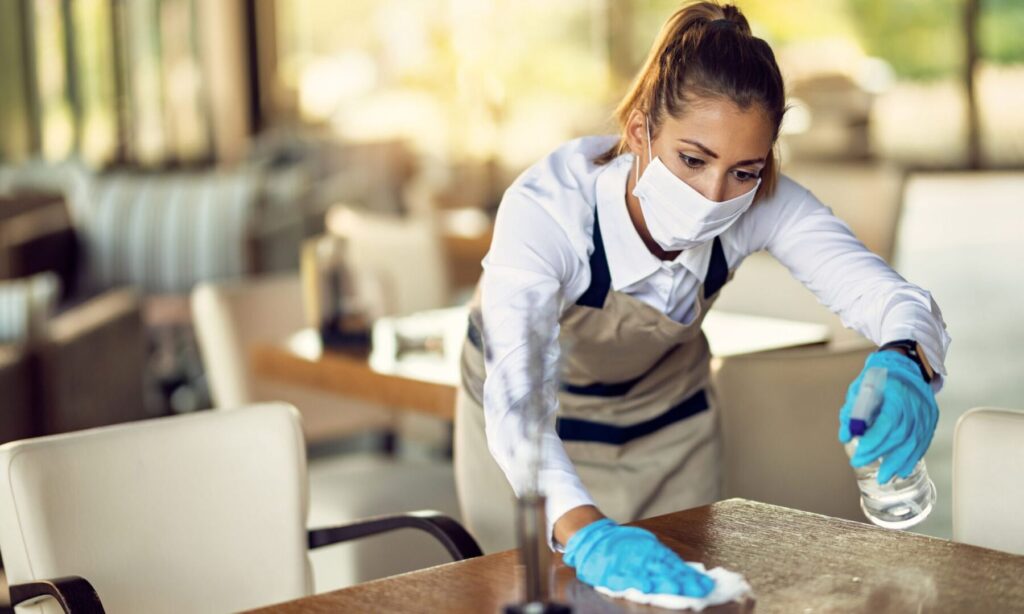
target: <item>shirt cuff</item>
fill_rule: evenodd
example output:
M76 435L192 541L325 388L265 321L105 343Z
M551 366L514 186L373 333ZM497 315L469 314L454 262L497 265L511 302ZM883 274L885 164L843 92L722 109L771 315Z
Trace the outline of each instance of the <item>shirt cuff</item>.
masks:
M578 481L574 480L567 483L563 483L556 486L545 487L546 503L547 538L549 547L555 552L564 552L564 545L557 543L554 537L554 524L563 515L574 508L586 505L595 505L594 501Z
M890 314L897 323L884 329L879 344L880 346L892 341L904 339L911 339L919 343L924 354L935 375L930 384L937 394L943 386L947 372L945 360L951 340L940 317L930 312L931 319L920 314L918 305L908 303L898 307Z

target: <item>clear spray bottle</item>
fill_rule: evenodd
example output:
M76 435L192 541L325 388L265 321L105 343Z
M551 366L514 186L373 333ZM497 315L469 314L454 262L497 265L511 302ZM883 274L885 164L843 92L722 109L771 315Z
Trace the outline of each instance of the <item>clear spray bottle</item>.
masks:
M895 475L887 484L878 484L877 477L881 461L877 460L865 466L854 469L861 496L861 507L868 520L878 526L893 529L907 529L923 521L930 513L936 499L935 486L928 476L923 458L906 479ZM853 437L845 447L847 454L852 458L856 451L860 438L872 425L881 407L887 370L880 367L872 367L866 372L850 415L850 431Z

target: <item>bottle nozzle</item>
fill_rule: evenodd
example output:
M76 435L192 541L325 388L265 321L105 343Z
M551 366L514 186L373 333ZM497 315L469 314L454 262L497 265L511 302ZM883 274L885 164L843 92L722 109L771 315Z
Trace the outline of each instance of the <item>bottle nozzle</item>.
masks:
M882 402L883 396L883 391L887 375L887 369L880 367L873 367L868 369L864 376L850 416L849 427L852 436L862 436L873 422Z

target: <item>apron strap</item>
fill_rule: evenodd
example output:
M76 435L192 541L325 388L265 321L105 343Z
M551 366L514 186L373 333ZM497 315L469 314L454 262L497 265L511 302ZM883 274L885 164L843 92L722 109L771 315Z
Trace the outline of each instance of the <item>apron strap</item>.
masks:
M728 279L729 270L720 238L716 236L713 241L712 252L707 273L704 282L704 298L706 299L714 295L724 286Z
M593 235L594 249L590 257L590 267L591 279L589 287L577 301L576 305L591 307L599 309L603 308L611 283L610 272L603 243L597 212L595 207L595 214Z

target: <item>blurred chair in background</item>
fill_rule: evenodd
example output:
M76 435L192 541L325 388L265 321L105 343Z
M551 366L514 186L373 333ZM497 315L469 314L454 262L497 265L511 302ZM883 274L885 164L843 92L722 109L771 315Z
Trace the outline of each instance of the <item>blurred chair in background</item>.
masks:
M405 315L420 311L450 306L451 296L445 250L438 225L431 216L423 215L402 217L359 211L343 206L336 206L328 212L326 221L328 231L348 241L352 268L360 274L374 279L382 294L382 312L376 315Z
M257 341L279 342L305 326L299 277L290 276L200 284L192 294L193 318L216 407L230 407L261 401L284 400L297 406L302 415L307 442L325 443L340 436L396 427L394 411L330 394L254 378L249 369L248 350ZM309 526L421 508L435 509L455 517L458 511L451 461L434 459L419 462L368 454L344 454L311 459L309 466L310 500ZM424 535L397 534L321 549L311 557L318 586L335 588L442 562L445 557Z
M59 239L69 232L74 240L76 295L91 295L129 285L141 294L148 352L145 364L147 380L146 399L153 414L192 410L209 405L188 314L188 293L196 283L296 268L299 245L312 218L322 218L322 212L310 211L305 168L264 160L223 168L146 171L121 169L99 173L74 160L58 164L34 160L15 166L0 165L0 191L22 199L26 193L41 192L59 194L67 205L63 220L49 213L50 226L61 220ZM0 218L0 245L12 225ZM49 254L62 245L51 238L45 245Z
M60 282L61 298L67 299L75 295L79 276L82 272L78 262L80 239L76 231L64 198L56 193L30 193L0 196L0 279L11 279L24 278L40 273L50 271L56 274Z
M70 601L71 611L93 611L99 600L107 612L216 612L237 611L299 598L325 589L315 584L309 568L309 548L405 528L418 528L432 535L433 546L449 560L480 555L479 548L457 522L438 514L419 512L339 526L338 518L323 529L306 532L307 500L305 454L297 411L284 404L269 404L229 411L204 412L12 443L0 448L0 544L14 604L47 594ZM40 602L33 611L52 613L63 611L53 599ZM380 553L389 558L401 558L401 549Z
M49 323L45 333L34 346L36 378L35 407L42 417L42 427L38 434L60 433L152 417L146 410L144 388L146 346L140 297L133 289L111 290L55 316Z
M961 542L1024 555L1024 517L1020 514L1024 506L1024 428L1024 410L986 408L973 408L960 417L955 426L953 453L953 540Z
M298 275L285 275L198 284L191 294L192 317L211 393L215 407L233 407L263 401L284 400L298 407L303 417L303 426L307 443L318 443L369 431L391 431L394 427L394 414L379 407L362 405L357 401L288 384L252 377L249 365L249 350L258 342L282 343L291 335L306 327L300 279Z
M409 197L418 203L413 214L403 217L354 209L344 205L333 206L326 215L327 231L346 240L352 268L363 281L359 282L370 299L368 307L372 317L409 315L415 312L451 306L453 297L450 273L450 263L439 222L428 210L421 197ZM406 413L399 417L402 440L429 443L445 440L450 448L451 425L418 414Z
M0 416L13 430L1 437L31 436L64 432L148 417L144 394L145 343L141 299L135 292L119 286L95 292L81 286L81 240L62 197L56 194L19 193L0 198L0 346L5 347L6 373L11 385L0 398Z
M859 491L842 445L837 440L838 416L849 382L855 378L872 346L866 342L838 345L833 342L828 345L780 350L714 359L713 380L721 414L723 439L723 496L745 498L836 517L864 521L859 504Z
M906 176L899 168L882 163L861 162L839 163L815 163L799 161L784 166L784 172L810 190L839 217L846 222L857 237L872 251L890 262L894 256ZM733 280L725 287L714 308L725 311L819 323L829 326L832 339L845 343L861 339L859 334L845 328L839 318L818 302L817 298L792 276L786 268L767 252L758 252L749 256L738 269Z

